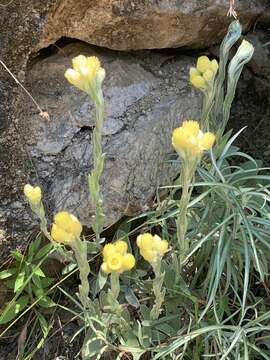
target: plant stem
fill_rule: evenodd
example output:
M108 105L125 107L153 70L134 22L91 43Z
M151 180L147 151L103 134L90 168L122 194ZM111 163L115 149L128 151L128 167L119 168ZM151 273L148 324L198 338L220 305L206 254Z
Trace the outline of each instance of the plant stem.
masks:
M81 283L79 286L79 294L80 300L85 310L89 307L90 302L89 296L88 298L90 288L89 287L89 283L88 278L90 271L90 267L87 258L87 244L79 238L77 238L72 246L78 266L79 270L79 274Z
M177 237L180 255L180 263L182 263L189 248L189 242L186 238L186 233L188 224L187 221L187 210L192 190L189 190L192 179L194 173L192 165L190 169L191 162L187 161L184 161L180 177L180 182L182 187L182 191L181 198L179 204L179 212L176 223L177 231Z
M116 302L119 295L120 291L120 290L119 273L111 273L111 279L110 277L111 283L111 292L113 297Z
M96 116L95 127L93 131L92 139L93 147L93 158L94 166L91 172L88 177L89 195L91 201L94 207L95 211L93 227L94 233L95 231L96 241L99 242L104 223L103 202L101 194L100 185L100 179L103 172L104 162L104 155L102 151L102 132L104 116L104 100L101 92L98 98L96 98L95 104Z
M153 290L155 297L155 303L150 313L150 320L154 320L158 319L160 312L161 307L164 301L166 289L162 289L164 277L164 273L161 272L161 258L158 258L156 262L152 264L155 275L155 277L153 281Z

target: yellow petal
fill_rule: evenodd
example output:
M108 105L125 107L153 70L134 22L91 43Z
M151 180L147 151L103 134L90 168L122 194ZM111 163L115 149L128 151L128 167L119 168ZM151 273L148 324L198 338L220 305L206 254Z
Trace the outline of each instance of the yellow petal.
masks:
M211 63L208 57L206 56L203 56L199 57L197 61L197 65L196 67L199 72L204 73L207 69L211 68Z
M41 188L37 186L38 187L34 187L29 184L26 184L24 187L24 194L27 198L29 202L35 205L40 203L42 196Z
M106 273L108 273L106 274L110 273L110 270L106 262L103 262L101 266L101 270Z
M97 71L97 81L101 84L105 78L106 74L105 69L101 68Z
M208 69L204 72L203 77L205 80L205 81L209 82L210 81L214 78L214 72L212 70Z
M193 86L200 89L205 89L206 87L206 83L203 77L202 76L194 75L190 77L190 81Z
M115 250L115 246L113 244L109 243L110 244L106 244L103 249L102 256L103 254L104 261L107 261L108 257L115 253L116 252Z
M80 73L73 69L67 69L64 75L69 82L73 85L84 91L83 81Z
M123 257L122 255L118 253L113 253L115 254L110 255L107 260L106 262L108 266L108 269L110 269L110 271L116 272L120 272L122 271L123 263Z
M73 215L66 211L61 211L56 214L54 218L54 222L58 227L63 229L65 231L72 234L76 237L79 237L82 231L82 226L79 220Z
M83 67L87 67L88 65L86 56L82 55L80 55L76 56L76 57L72 59L72 63L74 70L77 70L75 71L80 72L80 69Z
M114 247L115 251L121 254L122 255L123 255L127 252L128 248L128 246L126 242L124 241L119 240L114 243Z
M145 250L141 249L140 252L141 256L147 261L151 263L155 261L156 257L156 255L154 251L149 250Z
M190 78L192 76L199 76L202 74L196 69L198 68L192 67L191 67L189 71Z
M135 258L132 254L128 253L130 254L125 254L123 257L122 261L123 263L123 267L127 270L128 270L132 269L135 265Z
M79 220L75 216L71 214L70 231L77 237L79 237L81 234L82 230L82 226Z
M187 136L187 131L182 127L180 127L173 130L172 139L172 144L176 150L177 151L181 150L185 151L185 148L186 150L188 144L187 141L188 137Z
M144 250L151 250L153 246L153 237L150 233L146 233L142 235L140 248Z
M51 232L51 236L53 240L57 242L66 244L75 240L74 234L68 233L66 231L59 227L55 224L53 224L52 227Z
M219 66L218 61L217 63L217 59L216 61L215 59L211 61L211 69L214 73L215 74L217 73Z
M197 121L191 120L185 120L187 121L183 121L182 125L182 129L183 128L189 131L192 135L197 136L199 132L200 128L199 123Z
M101 67L101 66L100 62L98 58L94 56L90 56L92 57L87 57L87 65L88 67L93 69L97 72Z
M168 242L165 240L161 240L157 242L155 247L157 252L162 256L167 252L168 248Z
M215 135L213 133L209 132L208 132L204 134L200 142L201 142L201 145L204 150L208 150L211 149L215 141Z
M140 236L137 236L136 243L139 248L140 248L141 244L142 235L138 235Z

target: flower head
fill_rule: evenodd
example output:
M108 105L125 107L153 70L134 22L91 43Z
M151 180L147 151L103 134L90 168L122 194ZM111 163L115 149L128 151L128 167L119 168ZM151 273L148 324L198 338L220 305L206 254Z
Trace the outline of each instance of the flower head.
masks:
M54 241L67 244L74 241L76 238L80 237L82 230L82 226L79 220L73 215L65 211L61 211L56 214L54 218L54 222L52 226L51 233L51 235Z
M83 91L87 92L87 93L91 92L91 88L95 87L101 84L105 77L105 70L101 66L99 59L95 56L87 57L83 55L80 55L72 59L72 63L73 67L65 71L65 76L69 82Z
M228 80L233 83L234 81L237 77L236 75L240 68L252 58L254 52L254 48L252 44L249 42L245 40L243 40L236 53L229 65L228 72Z
M103 262L101 266L102 271L106 273L112 273L110 272L121 273L124 271L132 269L135 265L135 258L131 253L127 253L128 247L126 242L119 240L114 243L106 244L103 249L102 256L103 254Z
M184 158L196 158L200 157L203 151L211 149L214 143L215 139L215 135L209 132L204 133L200 130L199 123L193 120L189 120L183 122L181 127L174 129L172 136L172 143L177 152Z
M168 243L166 240L162 240L158 235L154 235L154 236L149 233L145 233L140 235L137 237L137 245L140 249L140 253L144 259L150 263L155 263L158 259L162 258L167 251L168 249Z
M209 85L211 85L214 79L218 69L218 63L215 59L211 61L207 56L202 56L198 58L196 68L192 67L191 69L190 67L190 81L194 87L198 88L202 90L206 90L207 89Z
M29 184L26 184L24 187L24 194L30 203L34 205L38 205L41 201L42 195L41 188L38 186L34 187Z

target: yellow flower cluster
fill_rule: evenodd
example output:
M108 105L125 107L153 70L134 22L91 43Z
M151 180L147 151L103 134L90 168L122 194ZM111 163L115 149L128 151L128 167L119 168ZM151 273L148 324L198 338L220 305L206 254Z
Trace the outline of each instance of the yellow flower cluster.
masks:
M89 88L94 80L100 82L101 84L105 77L105 70L101 66L99 59L95 56L87 57L83 55L78 55L80 56L75 57L72 61L73 68L66 70L65 75L66 78L69 82L83 91L89 93Z
M73 215L65 211L61 211L56 214L54 218L54 222L52 226L51 232L51 236L54 241L61 243L67 244L74 241L75 239L80 237L82 230L82 226L79 220Z
M121 273L124 271L132 269L135 265L135 258L131 253L127 253L128 247L126 242L119 240L114 243L106 244L103 249L103 262L101 266L102 271L106 273Z
M172 136L172 143L177 152L184 158L197 157L201 156L203 151L211 149L214 143L215 139L215 135L210 132L203 133L200 129L198 121L188 120L189 121L184 121L181 127L174 129Z
M194 87L198 88L203 90L206 89L208 84L211 83L215 76L217 72L218 68L218 63L214 58L211 62L207 56L202 56L198 58L196 68L194 67L190 68L190 81Z
M140 249L140 253L145 260L151 263L155 262L159 259L163 257L163 255L167 252L168 248L168 243L166 240L162 240L158 235L154 235L154 236L149 233L145 233L140 235L137 237L137 245Z
M24 187L24 194L30 203L34 205L38 205L41 201L42 195L41 188L38 186L34 187L29 184L26 184Z

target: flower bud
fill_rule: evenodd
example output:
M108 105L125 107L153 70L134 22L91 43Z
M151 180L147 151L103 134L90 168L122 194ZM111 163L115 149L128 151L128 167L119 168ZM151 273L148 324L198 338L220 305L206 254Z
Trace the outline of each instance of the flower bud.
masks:
M29 184L26 184L24 187L24 194L28 200L31 204L36 205L40 203L41 201L42 195L41 188L38 186L34 187Z

